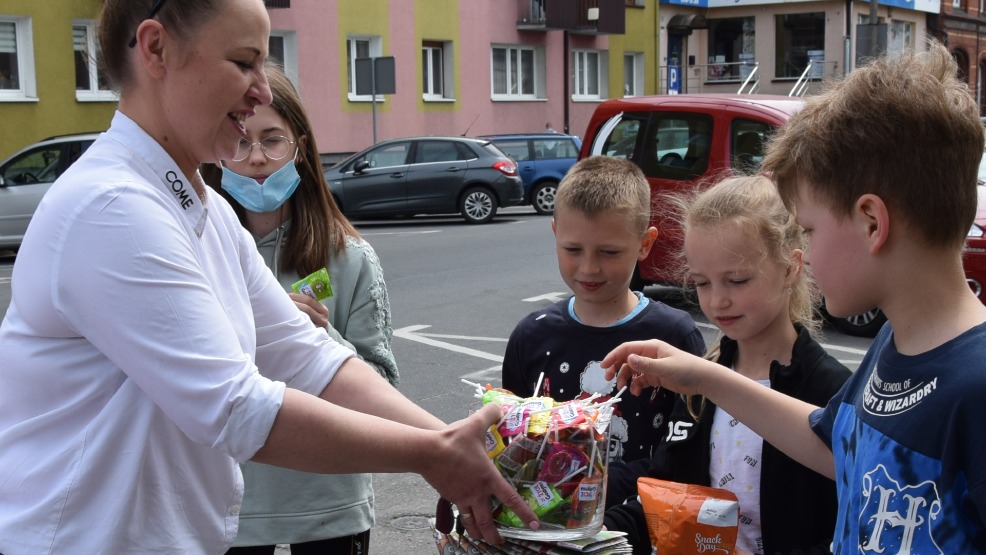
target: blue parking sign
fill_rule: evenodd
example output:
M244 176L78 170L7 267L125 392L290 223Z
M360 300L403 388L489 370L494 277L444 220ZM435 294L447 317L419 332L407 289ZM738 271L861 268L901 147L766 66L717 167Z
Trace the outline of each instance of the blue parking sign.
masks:
M680 66L668 66L668 77L667 81L668 85L668 89L667 94L672 95L681 93L680 70Z

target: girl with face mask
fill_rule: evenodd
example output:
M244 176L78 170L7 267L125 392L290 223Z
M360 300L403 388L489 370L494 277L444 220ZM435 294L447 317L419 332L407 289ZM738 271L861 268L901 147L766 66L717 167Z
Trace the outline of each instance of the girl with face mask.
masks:
M340 343L346 344L395 386L399 375L390 344L392 333L389 300L381 266L375 252L339 210L327 188L310 125L296 90L280 69L268 64L267 75L273 98L272 105L257 107L256 114L245 122L246 133L231 159L222 161L220 176L213 166L202 172L211 185L230 201L245 228L252 234L264 259L299 308ZM373 523L371 475L367 474L321 475L299 472L257 463L242 465L246 490L240 516L240 532L229 554L273 554L275 544L291 544L292 553L367 553L370 529ZM324 266L330 274L333 295L320 303L307 295L292 293L291 284Z

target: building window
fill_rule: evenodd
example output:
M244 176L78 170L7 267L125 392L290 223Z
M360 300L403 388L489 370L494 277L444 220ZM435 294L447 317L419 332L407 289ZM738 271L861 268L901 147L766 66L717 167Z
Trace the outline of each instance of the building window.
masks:
M96 27L93 21L75 21L73 25L73 47L75 67L76 97L78 101L116 101L117 97L105 75L99 71L98 59L99 55Z
M491 51L492 95L493 100L526 100L543 98L544 82L544 57L543 50L533 47L507 46L494 46Z
M643 95L644 57L642 53L624 53L624 80L623 95L628 97Z
M446 100L454 98L454 85L451 78L452 58L452 43L447 41L422 41L422 95L425 100Z
M12 17L0 16L0 100L17 100L36 99L37 95L34 70L33 44L31 23L31 19L26 17Z
M808 65L809 59L816 60L818 55L824 58L825 12L775 15L776 31L776 49L777 55L775 69L776 78L795 78L800 77Z
M902 21L892 20L889 26L889 35L888 48L890 53L898 53L913 50L913 23L908 21Z
M368 101L372 101L372 95L356 95L356 65L355 60L359 58L380 57L382 54L382 45L380 37L376 36L349 36L347 42L348 95L350 100Z
M298 84L297 47L297 36L295 32L291 31L286 31L272 30L268 42L269 50L268 59L276 63L281 66L285 73L292 81L296 85Z
M953 8L965 10L965 0L952 0L952 6Z
M572 54L573 58L572 65L573 70L572 83L573 99L597 100L604 97L606 80L608 72L605 67L607 57L605 51L583 50L573 50Z
M716 19L709 19L708 44L709 62L707 79L711 81L724 80L739 80L748 77L755 63L755 17L744 17L742 18Z

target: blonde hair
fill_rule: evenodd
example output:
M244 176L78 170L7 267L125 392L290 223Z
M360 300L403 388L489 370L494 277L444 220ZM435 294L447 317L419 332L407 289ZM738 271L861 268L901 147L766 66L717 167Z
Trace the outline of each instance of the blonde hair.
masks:
M637 165L627 160L606 156L592 156L576 163L568 172L559 185L555 199L556 213L561 209L573 209L591 218L611 209L626 215L630 221L633 229L642 236L650 224L651 210L650 187L643 173Z
M774 184L765 176L738 176L724 179L710 188L687 195L670 197L683 233L687 235L692 230L730 224L741 231L743 237L755 243L755 249L760 255L759 261L771 261L788 268L800 266L795 250L804 249L806 243L802 230L783 203ZM816 311L820 295L802 269L797 280L790 286L788 315L792 322L805 328L812 334L817 334L822 325ZM704 397L695 413L694 399L690 396L685 399L689 412L697 420L704 406ZM679 259L679 271L683 283L687 283L687 263L682 252ZM718 360L718 340L705 357L711 360Z

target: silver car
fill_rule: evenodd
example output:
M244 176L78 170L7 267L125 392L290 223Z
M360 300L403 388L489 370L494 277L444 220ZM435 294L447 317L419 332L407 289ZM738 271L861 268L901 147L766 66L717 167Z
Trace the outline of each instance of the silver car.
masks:
M18 249L29 223L41 199L53 182L98 138L98 133L87 133L52 137L25 147L0 163L0 249Z

